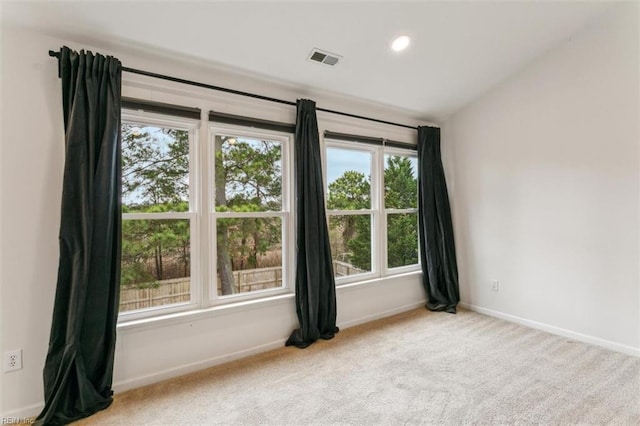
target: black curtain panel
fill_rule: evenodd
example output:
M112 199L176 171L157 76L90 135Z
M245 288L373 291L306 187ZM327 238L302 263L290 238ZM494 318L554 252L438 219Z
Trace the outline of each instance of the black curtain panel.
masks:
M43 373L44 379L45 407L35 422L39 425L65 424L90 415L109 406L112 401L112 381L120 280L121 198L120 130L121 104L121 63L116 59L82 51L78 53L63 46L59 59L59 74L61 78L65 136L65 157L59 241L60 257L49 347Z
M300 327L294 331L286 342L286 346L296 346L303 349L320 338L331 339L338 330L336 326L336 300L335 285L324 202L324 193L319 138L315 102L308 100L298 100L295 139L295 153L297 254L296 277L295 287L296 293L296 309Z
M427 309L434 311L445 311L451 313L456 313L456 307L459 301L459 290L457 264L451 215L446 183L441 157L439 128L422 126L418 128L419 195L419 236L423 277L423 284L427 297Z

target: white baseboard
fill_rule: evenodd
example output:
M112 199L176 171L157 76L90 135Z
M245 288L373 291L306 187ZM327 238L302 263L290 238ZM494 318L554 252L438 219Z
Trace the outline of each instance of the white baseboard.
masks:
M558 327L520 317L485 308L475 305L461 302L459 306L467 309L476 312L522 325L535 329L572 339L578 341L602 347L610 350L637 357L640 357L640 348L636 348L631 346L621 344L592 336L587 335Z
M348 321L337 324L339 328L344 329L370 322L387 317L408 311L414 309L425 306L427 300L421 300L423 301L416 302L374 314Z
M32 404L15 410L9 411L0 415L0 423L5 424L6 422L2 423L2 419L24 419L37 416L41 412L44 407L44 402L40 402L42 403Z

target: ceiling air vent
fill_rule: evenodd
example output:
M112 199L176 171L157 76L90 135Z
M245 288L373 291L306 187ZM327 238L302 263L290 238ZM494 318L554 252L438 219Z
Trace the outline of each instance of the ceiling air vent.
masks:
M325 51L319 50L321 49L314 48L309 55L308 60L332 66L335 66L340 60L341 56L336 54Z

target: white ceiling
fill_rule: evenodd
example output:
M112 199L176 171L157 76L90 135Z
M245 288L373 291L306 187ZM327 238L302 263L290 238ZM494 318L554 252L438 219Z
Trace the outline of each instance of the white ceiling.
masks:
M305 87L331 91L414 111L424 118L440 121L571 36L611 6L608 2L531 1L527 2L306 2L302 1L286 2L102 2L87 1L68 3L2 3L2 23L30 28L80 43L102 39L157 50L162 53L174 52L215 63L243 69ZM344 56L339 66L331 67L307 61L308 54L314 46ZM400 54L392 52L389 47L391 40L402 33L412 38L410 47Z

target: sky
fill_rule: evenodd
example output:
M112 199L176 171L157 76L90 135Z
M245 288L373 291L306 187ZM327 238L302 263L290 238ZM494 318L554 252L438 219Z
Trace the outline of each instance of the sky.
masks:
M150 162L160 159L168 154L169 150L169 144L173 141L173 137L164 133L162 127L141 125L133 124L124 122L121 128L126 129L130 129L132 133L136 134L141 133L141 134L148 133L149 137L143 140L136 140L135 143L140 144L147 144L150 150L155 150L155 154L151 156ZM143 193L143 189L139 188L132 191L127 191L123 185L122 203L129 206L139 204L145 201ZM140 178L137 174L127 175L128 170L123 170L123 180ZM123 137L122 146L122 151L126 154L128 141ZM188 172L182 178L188 187ZM133 168L138 168L143 167L143 164L138 163L131 166Z
M327 185L329 185L341 176L342 176L345 171L355 171L363 173L368 178L370 178L371 172L371 153L367 152L351 150L340 148L329 147L326 153L327 175Z
M363 173L366 177L370 179L371 171L371 166L372 156L370 152L366 152L340 148L328 147L326 156L327 178L327 186L336 180L346 171L355 171ZM413 168L414 175L417 179L417 158L413 157L409 157ZM385 165L389 155L385 155Z

